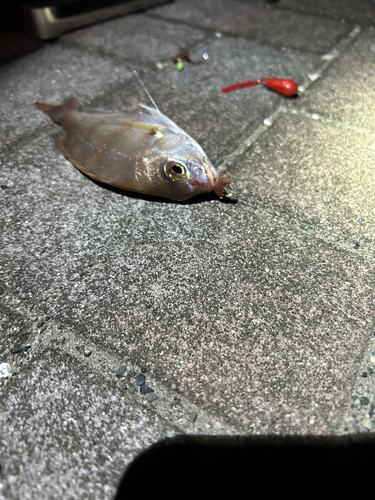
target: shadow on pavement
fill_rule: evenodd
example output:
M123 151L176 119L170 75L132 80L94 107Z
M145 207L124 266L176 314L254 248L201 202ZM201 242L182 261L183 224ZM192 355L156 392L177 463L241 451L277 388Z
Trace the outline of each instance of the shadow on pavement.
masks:
M339 437L278 437L274 436L245 438L241 437L180 436L164 440L152 446L136 458L128 468L121 481L115 500L155 497L164 498L233 498L234 494L241 498L280 498L284 494L286 498L341 498L368 493L372 490L373 464L372 456L375 450L375 439L364 439L359 436Z

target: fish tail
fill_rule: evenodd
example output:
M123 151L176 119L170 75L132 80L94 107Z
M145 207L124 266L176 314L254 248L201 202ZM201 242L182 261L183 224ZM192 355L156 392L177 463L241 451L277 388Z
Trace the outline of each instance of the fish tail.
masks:
M79 109L79 103L77 98L73 97L62 104L58 106L37 102L35 104L36 106L51 118L54 122L61 124L62 122L62 118L66 115L70 113Z

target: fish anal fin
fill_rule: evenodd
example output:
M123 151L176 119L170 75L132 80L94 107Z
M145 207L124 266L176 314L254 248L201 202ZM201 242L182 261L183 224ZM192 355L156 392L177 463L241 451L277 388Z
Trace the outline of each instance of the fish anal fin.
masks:
M64 138L62 137L58 137L55 141L55 145L66 158L78 169L85 174L97 180L101 180L98 178L90 172L88 168L83 166L70 152L66 150L63 144Z
M80 169L83 168L79 163L64 146L64 137L60 136L62 137L58 137L55 141L55 145L66 158L73 163L76 167Z

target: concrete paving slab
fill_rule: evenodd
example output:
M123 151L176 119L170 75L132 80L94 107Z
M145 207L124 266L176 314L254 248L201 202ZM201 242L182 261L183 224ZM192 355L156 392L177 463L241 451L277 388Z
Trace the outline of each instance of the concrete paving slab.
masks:
M310 14L315 14L328 18L332 18L342 22L357 23L363 25L375 25L375 7L372 1L357 2L352 0L316 0L312 2L309 0L283 0L271 6L272 8L283 9L289 9L295 12L304 12ZM249 3L263 1L261 0L244 0Z
M109 382L96 371L92 371L58 348L42 350L6 382L2 382L0 402L0 420L2 432L0 438L2 493L5 498L50 499L62 496L67 499L88 498L112 499L127 464L145 447L168 435L173 436L177 431L154 412L133 402L131 397L114 381Z
M211 36L199 43L189 52L193 63L187 63L183 72L177 71L171 61L163 70L142 73L142 77L151 94L162 111L177 123L197 140L214 163L218 162L221 156L236 148L237 143L252 133L284 100L281 96L262 87L252 87L239 92L222 94L221 87L238 81L261 77L265 75L281 75L303 81L308 78L308 74L315 72L321 63L320 57L302 52L276 49L253 41L222 36ZM102 104L105 108L119 111L139 109L138 102L148 102L148 97L135 79L123 91L111 96Z
M65 44L78 43L89 49L94 48L102 54L108 54L137 64L137 68L147 62L155 63L164 60L170 60L171 56L186 46L191 46L205 37L206 33L202 30L161 20L156 20L144 15L133 15L117 19L71 33L61 37L61 43Z
M320 17L319 23L314 15L277 9L262 2L245 2L221 0L180 0L172 4L154 9L150 15L155 15L192 25L254 39L269 44L322 54L326 52L352 29L352 25L342 23L338 21Z
M132 75L124 66L118 66L111 60L95 54L83 53L80 49L64 47L56 44L44 46L41 50L3 66L0 76L0 86L2 90L0 96L0 104L2 111L2 128L0 132L0 150L17 138L32 132L38 127L46 123L45 117L34 106L35 101L47 102L53 104L59 104L68 97L74 95L84 102L90 102L97 96L105 94L112 86L124 81Z
M372 111L375 100L375 91L373 83L375 76L375 31L370 28L362 32L355 41L341 57L334 61L325 73L324 79L317 80L306 95L301 96L300 106L310 113L316 113L328 120L339 121L344 127L375 131L375 119Z
M43 308L55 323L74 330L92 346L120 354L124 360L153 370L156 379L168 386L175 384L183 396L245 432L327 433L333 428L356 370L356 365L368 338L372 306L371 266L360 259L276 221L257 216L246 203L224 204L216 200L180 204L127 196L99 186L79 173L55 150L50 137L44 134L21 150L8 151L3 162L10 186L2 209L6 222L1 235L5 253L1 278L5 286L17 291L20 299ZM41 254L41 246L48 248Z
M339 23L336 14L318 14L322 1L307 14L282 2L268 7L262 2L175 2L183 16L178 18L173 6L101 27L91 27L4 67L2 104L7 118L0 160L1 263L0 272L0 364L9 363L12 376L0 379L1 467L0 498L54 498L113 498L116 484L130 458L162 436L181 434L325 434L372 433L374 428L373 246L373 179L369 165L373 165L373 124L363 103L349 103L338 90L350 65L371 75L372 30L353 30L350 23ZM57 103L72 94L80 97L85 109L95 106L134 110L146 97L130 73L139 56L141 75L161 109L200 141L216 164L229 168L239 202L223 202L210 195L182 204L107 189L80 174L55 148L52 140L62 130L33 108L34 94ZM251 78L250 70L261 76L288 76L304 84L315 71L322 75L299 99L287 102L261 87L222 95L219 87L232 81ZM167 55L179 28L194 61L178 73ZM373 98L366 81L351 79L347 91L372 108ZM331 72L338 80L332 113L327 98L319 108L318 90L327 97L331 87L322 85ZM197 19L196 6L205 14L214 6L222 9L224 22ZM121 40L121 27L129 25L138 41L133 53ZM62 90L54 91L54 70L60 69ZM147 26L147 37L137 36L135 26ZM276 118L267 131L263 119ZM38 93L47 75L49 87ZM350 125L345 108L356 118ZM148 39L159 41L149 49ZM168 63L158 70L155 62Z
M295 224L307 232L320 231L324 238L351 251L364 252L370 259L374 258L375 242L373 237L375 226L374 212L375 204L374 194L375 178L372 166L375 160L375 153L371 146L375 137L342 129L313 119L296 115L284 115L279 118L257 142L252 148L237 158L229 170L240 197L267 208L272 213L277 212L288 219L292 218Z
M99 373L105 384L116 382L122 392L129 398L133 405L139 405L142 410L146 407L153 410L162 419L166 419L178 434L197 433L195 434L214 435L221 433L228 435L238 434L238 429L226 425L221 418L207 414L203 409L176 392L177 388L175 384L164 385L154 377L153 370L144 365L135 365L127 361L111 347L107 350L86 338L85 329L72 329L59 322L46 313L46 305L32 302L8 286L8 292L2 297L1 308L4 314L1 320L1 332L2 348L0 352L0 366L5 369L0 371L2 379L16 376L28 369L31 360L45 356L51 350L57 349L84 366L86 371L90 370L94 373ZM18 349L12 349L12 340L16 343Z

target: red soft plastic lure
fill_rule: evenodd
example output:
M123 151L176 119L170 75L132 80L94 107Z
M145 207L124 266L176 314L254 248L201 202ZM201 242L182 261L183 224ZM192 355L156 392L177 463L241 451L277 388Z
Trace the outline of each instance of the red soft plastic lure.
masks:
M262 78L260 79L247 81L234 84L227 86L222 88L222 92L228 92L239 88L256 85L258 84L262 84L286 97L291 97L297 94L298 84L292 80L288 79L272 78Z

